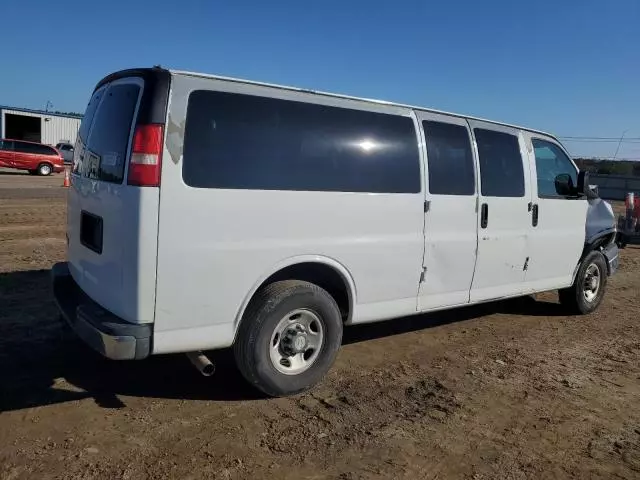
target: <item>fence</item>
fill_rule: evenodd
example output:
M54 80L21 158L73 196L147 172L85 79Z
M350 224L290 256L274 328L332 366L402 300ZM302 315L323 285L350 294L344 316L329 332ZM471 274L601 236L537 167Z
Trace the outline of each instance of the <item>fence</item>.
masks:
M599 196L604 199L609 200L613 200L624 201L626 197L627 193L633 192L637 195L640 195L640 177L615 175L597 174L589 174L589 183L598 186Z

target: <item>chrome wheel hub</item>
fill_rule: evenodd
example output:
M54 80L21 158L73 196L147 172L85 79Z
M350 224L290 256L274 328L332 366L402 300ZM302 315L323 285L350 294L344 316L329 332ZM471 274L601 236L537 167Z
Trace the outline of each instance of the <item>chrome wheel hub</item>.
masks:
M315 312L305 309L297 309L289 313L279 321L272 335L270 345L270 359L274 368L283 374L294 375L304 372L317 360L324 341L324 330L320 318Z
M599 266L595 264L590 264L587 268L585 275L585 279L583 285L583 293L584 297L587 302L591 302L597 297L599 290L601 282L601 272Z

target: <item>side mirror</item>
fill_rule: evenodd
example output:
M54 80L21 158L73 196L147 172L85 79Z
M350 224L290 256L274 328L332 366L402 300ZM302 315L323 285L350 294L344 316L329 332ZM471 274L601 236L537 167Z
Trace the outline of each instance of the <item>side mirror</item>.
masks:
M555 184L556 193L561 196L575 196L578 192L576 188L573 183L571 175L567 174L560 174L555 177L554 185Z
M590 184L589 172L584 171L580 171L578 175L578 181L577 190L579 195L583 195L590 199L599 198L598 186Z

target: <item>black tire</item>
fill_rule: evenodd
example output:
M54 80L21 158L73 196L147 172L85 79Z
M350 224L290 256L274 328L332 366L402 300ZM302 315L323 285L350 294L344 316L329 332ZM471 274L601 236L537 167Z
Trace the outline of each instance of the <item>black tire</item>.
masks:
M293 280L273 282L260 290L251 301L242 319L234 346L235 359L239 370L248 382L266 394L275 397L297 394L309 389L321 380L333 364L342 341L343 325L339 308L333 297L317 285L308 282ZM285 374L276 369L270 355L272 338L279 323L291 313L300 309L312 311L321 323L324 339L315 359L307 369L297 374Z
M592 251L583 259L579 268L573 286L559 291L559 298L560 302L571 314L582 315L591 313L597 309L604 297L608 276L608 269L606 259L602 253L598 251ZM589 274L588 272L592 272L597 269L599 276L599 285L596 293L591 300L588 300L585 291L585 283Z
M53 172L53 166L47 163L43 163L38 166L37 170L37 174L41 176L48 176L52 174Z

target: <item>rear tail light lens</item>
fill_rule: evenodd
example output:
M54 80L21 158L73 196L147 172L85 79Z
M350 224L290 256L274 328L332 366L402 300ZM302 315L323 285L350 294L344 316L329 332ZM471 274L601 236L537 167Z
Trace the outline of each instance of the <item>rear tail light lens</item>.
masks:
M138 125L135 131L131 156L129 165L128 178L128 184L135 186L149 186L156 187L160 185L161 158L162 154L163 134L163 126L159 124L152 124L148 125Z

